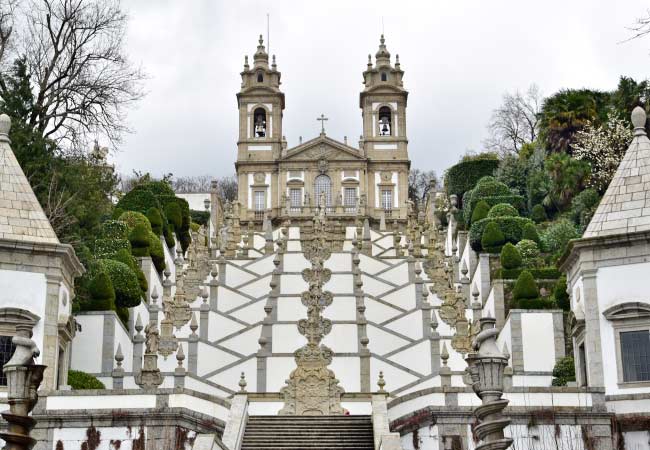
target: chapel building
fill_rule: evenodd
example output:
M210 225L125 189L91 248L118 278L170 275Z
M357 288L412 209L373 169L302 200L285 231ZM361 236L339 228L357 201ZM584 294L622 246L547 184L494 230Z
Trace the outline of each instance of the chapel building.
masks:
M319 136L289 149L283 131L283 112L285 108L285 96L280 87L282 78L273 55L271 65L261 36L251 67L246 56L242 78L241 90L237 94L239 113L239 134L236 166L239 188L239 212L242 222L253 220L260 223L266 216L276 223L289 218L294 223L313 218L313 209L322 204L332 219L347 223L361 217L376 221L382 219L401 222L406 219L407 209L409 159L407 147L406 109L408 94L403 85L403 75L397 54L393 65L382 34L374 65L370 54L366 69L363 73L364 87L360 94L363 129L358 148L351 145L346 137L342 143L326 135L322 116L323 127Z

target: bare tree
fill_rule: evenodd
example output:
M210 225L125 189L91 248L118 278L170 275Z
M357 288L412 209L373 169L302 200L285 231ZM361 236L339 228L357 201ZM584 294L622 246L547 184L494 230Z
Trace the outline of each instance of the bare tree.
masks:
M18 0L3 0L0 4L0 64L5 60L4 55L12 50L12 42L11 38L14 27L14 18L16 7Z
M409 199L416 203L421 203L425 198L431 187L431 180L434 180L434 185L438 186L438 178L434 170L427 171L423 171L419 169L412 169L409 171L408 184L408 191Z
M509 93L503 94L503 104L495 109L487 126L490 135L484 142L485 148L504 154L518 153L523 145L534 141L537 137L538 125L538 120L543 98L537 86L533 84L523 94L517 90L514 94Z
M12 28L13 21L6 17L0 24L0 39L15 40L15 50L0 55L4 60L23 57L28 68L34 93L34 102L27 123L46 137L75 144L79 148L89 141L88 137L102 134L114 145L119 142L122 135L127 129L124 119L124 109L143 96L141 84L145 77L141 69L133 67L124 54L123 43L127 18L121 8L119 0L23 0L20 9L24 25L18 28ZM6 87L0 76L0 95L6 94ZM1 49L12 49L7 43Z
M633 26L628 27L628 30L632 32L632 36L625 41L628 41L643 37L650 34L650 10L647 10L645 17L637 18Z
M238 193L238 184L236 176L230 176L217 179L218 191L222 201L232 201L237 199Z

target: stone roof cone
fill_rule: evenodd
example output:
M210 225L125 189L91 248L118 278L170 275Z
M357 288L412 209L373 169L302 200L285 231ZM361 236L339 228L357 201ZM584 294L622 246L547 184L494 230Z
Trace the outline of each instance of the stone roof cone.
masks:
M10 117L3 113L0 117L0 239L14 240L25 242L41 242L58 244L59 241L33 191L10 146L10 140L8 136L11 125Z
M634 137L609 186L583 236L584 238L595 237L650 230L650 140L645 132L646 114L643 108L637 106L630 115L634 129Z

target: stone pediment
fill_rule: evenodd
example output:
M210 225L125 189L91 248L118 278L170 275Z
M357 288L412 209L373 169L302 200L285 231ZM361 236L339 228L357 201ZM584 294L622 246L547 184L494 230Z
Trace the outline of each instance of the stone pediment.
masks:
M326 136L319 136L319 137L287 150L286 155L280 159L283 161L313 161L323 159L330 161L340 160L342 161L349 160L367 160L361 154L359 150L342 143L329 138Z

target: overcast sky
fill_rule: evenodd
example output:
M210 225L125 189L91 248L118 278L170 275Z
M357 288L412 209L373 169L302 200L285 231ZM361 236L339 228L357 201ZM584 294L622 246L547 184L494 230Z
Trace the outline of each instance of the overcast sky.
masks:
M647 1L635 0L455 1L322 1L130 0L122 2L131 17L126 42L128 56L151 76L146 83L147 96L127 115L133 133L126 136L120 151L112 157L121 174L137 169L157 175L170 172L177 176L202 175L224 176L234 173L238 120L235 92L239 91L244 55L254 55L259 33L266 35L266 13L270 14L270 53L276 55L286 99L283 128L290 147L298 144L299 135L306 140L317 136L320 125L315 119L323 112L328 118L327 135L341 141L345 135L355 147L362 130L359 96L368 53L376 53L383 20L386 43L392 56L399 53L405 88L409 91L407 122L410 156L414 167L434 170L440 174L468 150L480 151L491 111L499 105L503 93L526 89L533 82L547 95L565 87L613 90L621 74L640 79L650 77L650 38L621 43L631 35L627 28L650 7Z

